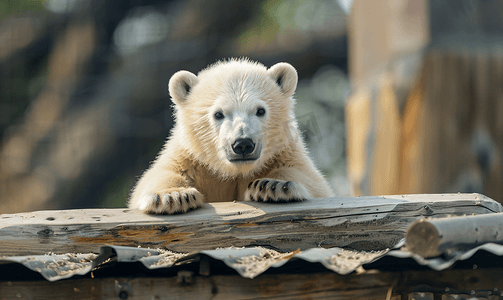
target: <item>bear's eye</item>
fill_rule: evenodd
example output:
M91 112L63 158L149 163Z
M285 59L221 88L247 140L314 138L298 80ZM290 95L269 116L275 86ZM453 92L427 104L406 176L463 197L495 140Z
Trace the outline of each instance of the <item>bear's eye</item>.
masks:
M265 109L263 108L259 108L256 113L257 116L264 116L265 114Z
M214 118L217 120L220 120L224 118L224 116L222 112L219 111L214 114Z

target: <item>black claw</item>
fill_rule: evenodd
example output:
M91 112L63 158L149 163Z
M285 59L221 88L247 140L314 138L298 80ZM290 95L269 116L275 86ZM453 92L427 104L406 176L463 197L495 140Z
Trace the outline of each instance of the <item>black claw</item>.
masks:
M276 181L272 184L271 189L273 191L275 191L276 187L279 183L280 182Z
M184 194L184 200L187 204L189 200L189 198L187 194L186 194Z
M193 200L196 201L196 198L194 194L191 194Z
M248 190L250 188L253 182L253 181L248 184Z
M283 186L283 192L287 192L289 190L291 183L291 181L287 181Z
M267 180L265 180L261 182L259 190L262 191L265 187L269 181Z
M157 193L155 203L156 206L159 206L161 202L160 197Z
M259 183L259 180L256 180L254 183L254 188L256 188L258 183Z
M263 198L259 196L257 200L257 202L263 202Z
M254 201L254 200L253 196L250 196L250 200L253 201Z

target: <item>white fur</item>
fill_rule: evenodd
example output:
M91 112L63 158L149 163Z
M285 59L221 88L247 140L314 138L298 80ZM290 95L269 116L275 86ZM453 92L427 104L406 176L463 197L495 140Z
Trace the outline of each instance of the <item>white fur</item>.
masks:
M295 69L287 63L279 63L268 69L261 64L244 59L234 59L217 63L200 72L197 76L187 71L179 71L172 76L169 83L169 90L175 105L176 124L169 139L157 159L144 174L134 189L129 203L129 207L151 213L180 213L203 206L203 201L212 202L239 200L286 201L297 201L314 197L330 197L332 193L326 181L311 161L301 138L294 114L294 102L293 95L298 81ZM237 155L231 148L237 139L251 139L255 147L252 155L256 160L237 163L229 160ZM260 190L248 184L258 179L268 181ZM214 117L218 111L225 116L220 120ZM266 110L263 116L257 115L259 108ZM273 185L280 188L271 191Z

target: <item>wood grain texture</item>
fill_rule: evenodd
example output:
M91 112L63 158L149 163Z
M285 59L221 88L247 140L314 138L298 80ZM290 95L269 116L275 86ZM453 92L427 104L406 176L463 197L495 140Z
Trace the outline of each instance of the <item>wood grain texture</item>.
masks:
M176 277L160 278L112 278L68 280L52 283L41 281L0 283L0 295L4 299L29 298L33 295L38 295L58 299L119 299L122 292L123 299L283 299L385 299L388 288L386 279L370 278L363 276L352 278L347 282L343 276L330 273L310 274L290 275L286 274L261 276L253 280L243 278L238 275L228 276L194 277L191 284L179 284Z
M431 270L394 272L377 272L373 270L358 274L354 273L345 276L328 272L300 274L264 274L252 280L235 275L194 276L189 283L179 283L176 277L157 277L135 278L112 277L91 279L85 278L64 280L55 282L39 281L8 281L0 282L0 299L7 299L119 299L200 299L368 299L387 299L388 291L392 299L409 299L408 295L413 291L433 292L437 295L448 294L456 294L477 295L478 291L488 291L496 300L502 293L498 290L503 284L503 268L463 270L447 270L439 272Z
M181 215L149 215L126 209L99 209L48 211L0 215L0 256L37 255L53 252L58 254L70 252L79 253L98 252L100 246L109 245L136 246L167 249L178 252L191 252L232 246L269 245L284 251L304 250L315 247L348 247L360 250L377 250L391 247L402 238L411 223L421 217L444 217L452 215L465 215L494 213L502 210L500 204L480 194L442 194L438 195L407 195L371 197L357 197L314 199L299 203L269 204L265 203L235 202L206 204L204 208Z

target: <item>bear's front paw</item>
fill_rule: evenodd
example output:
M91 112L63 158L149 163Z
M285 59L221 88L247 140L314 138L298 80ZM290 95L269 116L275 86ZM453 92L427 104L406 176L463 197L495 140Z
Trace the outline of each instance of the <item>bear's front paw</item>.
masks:
M144 194L139 200L139 209L147 213L156 214L169 214L184 213L191 209L196 209L203 206L204 202L204 196L194 188L174 188L158 193Z
M298 183L293 181L288 181L266 178L262 178L249 183L249 184L244 196L244 201L271 202L285 202L302 201L310 197L309 193L305 188L305 187Z

